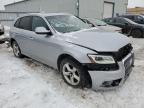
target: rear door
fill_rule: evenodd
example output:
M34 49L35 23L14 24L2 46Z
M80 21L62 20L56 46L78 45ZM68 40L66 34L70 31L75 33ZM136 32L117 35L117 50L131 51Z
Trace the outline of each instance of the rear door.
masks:
M31 25L32 17L30 16L26 16L24 17L23 17L17 20L17 21L14 26L15 26L15 29L13 31L13 35L14 35L16 40L18 43L23 54L28 55L29 55L29 51L30 53L29 48L29 43L30 35L32 31L31 30Z

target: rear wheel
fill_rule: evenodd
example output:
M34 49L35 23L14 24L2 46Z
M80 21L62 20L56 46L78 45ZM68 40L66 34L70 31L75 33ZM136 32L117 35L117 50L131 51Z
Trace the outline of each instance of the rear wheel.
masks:
M21 51L17 42L15 41L13 41L12 44L13 52L16 57L21 58L23 57L23 54L22 56Z
M136 29L132 30L131 34L133 38L142 38L143 36L143 32L139 29Z
M60 71L65 82L69 85L75 88L79 88L90 87L87 85L91 85L89 83L89 80L86 76L86 72L82 66L74 60L73 60L70 58L65 58L67 59L63 59L61 62L60 67Z

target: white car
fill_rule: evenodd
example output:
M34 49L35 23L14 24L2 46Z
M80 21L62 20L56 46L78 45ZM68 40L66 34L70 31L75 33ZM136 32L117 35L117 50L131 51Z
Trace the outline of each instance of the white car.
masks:
M115 88L120 86L124 83L131 73L134 61L134 56L133 49L130 43L129 38L119 33L111 32L104 31L96 28L91 27L80 19L70 14L57 13L45 14L38 13L36 14L29 14L19 18L15 22L15 24L11 27L10 34L11 40L10 42L13 49L14 55L19 58L25 55L34 59L50 66L60 71L62 77L67 84L75 88L82 87L91 87L96 90L97 89L104 89Z
M87 24L91 24L90 25L98 27L98 28L106 31L117 32L122 33L122 29L119 27L114 26L110 25L109 25L103 21L98 19L88 18L87 19L83 19L85 23L86 21Z

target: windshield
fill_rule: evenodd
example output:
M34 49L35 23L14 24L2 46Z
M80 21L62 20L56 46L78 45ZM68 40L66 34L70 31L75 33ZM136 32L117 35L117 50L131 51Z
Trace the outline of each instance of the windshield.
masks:
M91 27L89 25L84 22L80 19L74 16L70 15L58 15L54 16L47 16L46 18L48 22L49 22L51 26L55 28L55 30L59 31L57 32L65 33L77 31L84 29L88 29Z
M100 20L96 19L88 19L89 21L97 25L98 26L106 26L108 24Z
M124 18L126 21L132 24L138 24L133 21L127 18Z

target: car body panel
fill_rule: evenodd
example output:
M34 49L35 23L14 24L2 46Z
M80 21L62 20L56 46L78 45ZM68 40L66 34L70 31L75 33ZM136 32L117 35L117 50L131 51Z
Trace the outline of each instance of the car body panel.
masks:
M125 57L122 61L118 62L119 68L119 70L107 72L105 71L88 71L91 77L92 81L93 81L92 86L94 90L107 90L116 88L114 87L107 87L109 88L102 87L103 82L106 81L110 81L118 79L121 79L122 80L120 84L118 85L121 86L125 83L125 82L127 78L126 77L126 70L124 64L124 63L128 58L134 54L133 50L130 54ZM129 76L132 71L131 69L129 72ZM131 61L131 65L135 65L132 63Z
M121 47L126 46L129 41L129 39L125 36L121 34L112 32L108 32L97 29L92 29L90 30L80 31L72 33L68 33L64 35L68 35L70 36L66 36L68 41L72 42L73 43L82 45L90 48L95 50L99 52L114 52L118 51Z
M84 19L83 20L83 21L89 24L92 24L92 26L96 26L96 27L106 31L116 32L121 33L122 31L122 29L120 27L109 25L103 21L98 19L88 18Z

